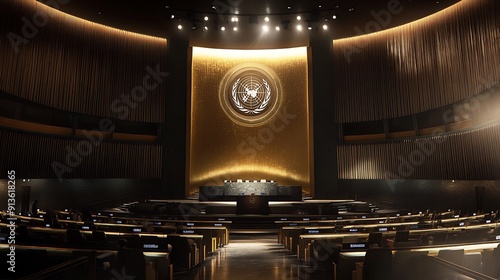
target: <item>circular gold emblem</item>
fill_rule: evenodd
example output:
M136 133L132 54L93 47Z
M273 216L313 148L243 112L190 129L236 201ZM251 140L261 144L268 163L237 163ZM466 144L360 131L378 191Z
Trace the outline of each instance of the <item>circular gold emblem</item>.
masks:
M260 125L272 117L276 113L280 99L281 89L278 78L272 70L265 66L254 64L243 64L232 69L226 74L221 83L219 95L222 107L227 115L232 119L241 125L252 126Z

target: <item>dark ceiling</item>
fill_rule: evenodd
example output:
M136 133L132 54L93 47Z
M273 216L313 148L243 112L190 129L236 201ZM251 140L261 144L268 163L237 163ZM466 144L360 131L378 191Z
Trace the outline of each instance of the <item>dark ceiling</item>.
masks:
M429 15L460 1L458 0L312 0L307 1L293 0L276 1L266 0L217 0L213 1L193 0L174 1L170 0L72 0L59 8L63 11L88 20L123 29L152 35L169 37L179 32L178 25L184 25L184 32L203 32L203 27L208 26L206 32L220 32L220 27L225 25L228 29L237 26L240 31L250 28L260 28L264 23L264 18L267 14L270 19L269 23L273 29L277 26L285 27L286 22L297 23L297 15L302 16L302 23L306 28L309 24L317 31L326 23L334 38L339 38L357 35L357 30L361 30L365 33L374 31L366 29L366 25L371 22L376 22L381 29L394 27ZM238 23L231 22L231 17L238 15ZM204 16L208 16L209 20L205 21ZM190 30L196 25L196 30Z

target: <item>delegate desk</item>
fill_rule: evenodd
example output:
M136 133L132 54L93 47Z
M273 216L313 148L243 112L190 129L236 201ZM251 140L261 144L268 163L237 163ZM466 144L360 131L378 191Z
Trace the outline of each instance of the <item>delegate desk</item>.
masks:
M460 245L450 245L428 246L424 246L412 248L400 248L391 250L395 259L400 252L404 252L400 255L404 256L403 254L414 253L431 256L438 256L440 250L463 250L466 257L485 251L492 250L498 246L499 242L484 242L482 243ZM340 252L338 263L333 263L334 279L339 280L348 280L352 279L353 271L360 273L362 266L358 265L362 263L365 259L366 251L353 251L349 252ZM397 269L394 266L393 269ZM395 262L394 258L393 262Z
M147 275L150 275L148 279L162 280L167 279L173 279L173 267L170 261L170 256L168 252L143 252L146 262L146 271ZM16 245L16 252L18 253L24 251L28 253L36 251L45 251L49 259L51 257L60 260L64 258L69 259L74 258L75 254L81 256L89 254L91 250L79 248L64 248L48 246L41 246ZM106 256L100 261L110 261L108 257L116 258L118 251L116 250L104 250L96 250L97 255ZM0 251L2 254L6 253L10 245L6 244L0 244ZM29 266L29 263L20 262L18 266Z

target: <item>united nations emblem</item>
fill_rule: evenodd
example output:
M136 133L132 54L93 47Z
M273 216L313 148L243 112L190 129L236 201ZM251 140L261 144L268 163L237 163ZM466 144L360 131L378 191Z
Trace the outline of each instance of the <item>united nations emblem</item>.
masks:
M281 88L279 80L274 72L266 66L255 64L245 64L232 68L225 76L220 87L220 95L221 105L227 115L240 124L253 126L258 125L264 122L274 115L279 105Z
M268 82L263 78L256 76L253 74L249 74L237 79L232 86L231 98L233 106L238 110L244 114L255 115L262 113L267 107L271 98L271 90Z

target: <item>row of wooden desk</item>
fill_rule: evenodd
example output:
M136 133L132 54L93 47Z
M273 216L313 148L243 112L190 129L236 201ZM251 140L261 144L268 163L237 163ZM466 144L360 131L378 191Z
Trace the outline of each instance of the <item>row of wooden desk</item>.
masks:
M430 255L441 250L452 250L449 248L462 248L457 244L443 244L439 242L437 236L458 235L464 236L467 234L480 236L480 240L466 248L476 248L470 250L489 250L497 246L500 239L499 223L487 219L489 214L476 215L465 217L456 216L436 221L424 219L422 214L410 215L405 216L389 217L365 217L358 219L321 220L317 221L306 220L292 221L277 221L276 223L279 227L278 242L282 244L308 266L312 267L331 266L334 262L336 279L351 279L351 273L355 268L355 263L362 260L366 252L370 247L366 241L372 232L377 232L381 229L380 233L386 241L384 245L392 247L394 251L428 251ZM395 244L394 239L398 231L407 231L407 235L415 240L422 236L436 236L435 243L424 246L417 246L417 242L406 242L405 247L397 248L404 243ZM390 222L398 219L406 220L406 222Z

